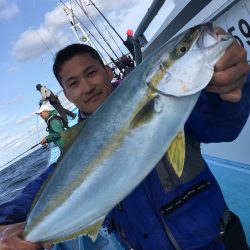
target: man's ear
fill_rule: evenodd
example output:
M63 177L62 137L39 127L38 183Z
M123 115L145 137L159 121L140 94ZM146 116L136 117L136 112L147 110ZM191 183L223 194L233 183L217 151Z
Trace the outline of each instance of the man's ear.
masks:
M113 79L113 73L111 67L110 67L107 65L103 66L105 67L105 70L107 73L110 81L114 80Z

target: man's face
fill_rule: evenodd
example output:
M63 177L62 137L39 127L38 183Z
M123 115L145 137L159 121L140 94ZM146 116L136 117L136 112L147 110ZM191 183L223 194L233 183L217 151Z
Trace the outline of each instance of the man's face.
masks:
M107 66L103 67L100 63L89 54L85 52L85 54L76 55L71 59L67 61L63 64L61 69L59 73L61 79L61 83L64 89L64 92L67 98L77 106L81 111L89 113L93 112L102 104L112 91L112 86L111 81L113 77L111 69Z
M40 114L40 115L44 120L47 119L49 115L49 111L42 111Z

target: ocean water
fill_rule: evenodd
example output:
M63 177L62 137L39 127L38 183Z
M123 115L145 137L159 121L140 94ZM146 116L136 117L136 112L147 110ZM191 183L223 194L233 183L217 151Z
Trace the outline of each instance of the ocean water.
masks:
M239 216L243 225L247 238L248 243L250 246L250 172L250 165L243 164L215 157L204 155L205 159L216 178L221 188L226 201L230 209ZM34 179L45 170L51 160L50 149L44 149L40 148L6 168L0 171L0 205L14 198L28 183ZM110 248L111 250L116 248Z
M13 199L18 194L19 194L26 185L37 177L51 164L57 160L59 153L59 148L51 146L46 149L40 148L19 160L13 164L6 168L0 171L0 206L5 203ZM75 240L69 241L64 242L54 246L52 250L77 249L81 246L81 249L96 250L121 250L123 249L113 236L108 234L106 229L102 228L99 234L95 243L93 243L89 237L79 238Z
M46 149L40 148L27 155L9 166L0 171L0 205L4 203L13 199L25 186L39 175L46 169L48 165L48 161L50 154L50 149L49 147Z

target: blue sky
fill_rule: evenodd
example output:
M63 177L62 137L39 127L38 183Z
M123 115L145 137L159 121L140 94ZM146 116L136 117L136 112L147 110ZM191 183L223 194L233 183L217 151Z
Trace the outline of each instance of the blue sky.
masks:
M58 0L0 0L1 49L1 56L0 67L1 73L0 112L0 166L38 143L45 134L45 123L35 115L40 97L39 93L35 88L36 83L41 83L52 89L56 94L61 89L53 75L52 70L53 58L56 52L68 44L78 42L73 32L70 28L70 24L63 9L65 6ZM95 3L117 30L124 40L126 39L126 30L129 28L135 30L152 1L153 0L126 0L122 1L104 0L94 0ZM77 17L96 35L95 31L75 1L71 0L74 11ZM100 22L100 17L92 6L86 6L87 10L91 18L105 35L105 29ZM109 30L123 52L128 53L119 39ZM119 56L122 55L116 45L109 42ZM68 1L62 1L70 6ZM64 104L70 107L69 103ZM101 42L101 38L96 38ZM88 4L88 0L84 1ZM107 49L109 53L113 53ZM106 40L108 36L106 33Z
M41 83L52 89L56 94L61 89L53 75L52 70L53 58L56 52L65 46L71 43L78 42L72 31L62 5L59 0L0 0L1 50L1 59L0 64L2 89L0 93L0 167L5 163L30 148L41 140L42 136L46 135L44 122L34 114L38 107L38 102L40 98L40 94L36 91L35 86L37 83ZM122 37L126 40L126 30L129 28L135 30L144 15L152 2L152 0L122 0L118 1L108 0L93 0L108 19L115 27ZM205 153L207 153L250 164L250 157L246 150L250 148L249 136L250 130L250 126L248 122L236 144L226 144L212 145L203 147ZM147 31L146 35L149 39L159 27L159 24L170 8L165 3L157 18ZM96 35L96 32L83 14L74 0L71 0L75 13L88 28ZM88 6L87 11L91 17L105 34L106 32L100 21L93 7ZM117 37L112 33L121 50L126 53L126 50ZM111 45L119 56L121 51L109 40ZM62 101L66 107L70 107L70 103ZM70 4L65 0L65 4ZM102 41L99 36L98 40ZM88 0L84 1L88 4Z

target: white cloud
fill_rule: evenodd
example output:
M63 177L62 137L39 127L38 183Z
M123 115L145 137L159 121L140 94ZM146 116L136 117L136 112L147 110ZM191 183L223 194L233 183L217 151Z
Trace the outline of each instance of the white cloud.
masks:
M9 126L9 124L13 123L15 119L15 117L13 116L9 116L6 112L5 115L3 111L3 114L0 115L0 123L1 125L0 132L4 131L5 128L3 127ZM4 109L5 111L7 110L5 109Z
M7 20L7 21L9 20L17 14L19 13L19 11L18 7L15 3L5 0L0 0L0 20Z
M24 143L20 140L16 141L13 145L13 148L16 148L23 144Z
M1 134L0 137L0 141L7 140L8 137L10 137L6 134Z
M36 126L32 125L23 132L19 133L16 133L14 136L12 132L10 137L7 133L3 131L0 135L0 150L3 151L8 152L9 150L13 151L13 148L17 148L21 149L19 151L21 152L25 149L20 148L20 145L24 145L28 144L33 141L38 141L43 137L47 135L46 128L46 124L43 120Z
M100 0L99 1L95 1L95 3L98 9L102 11L102 12L106 17L114 15L116 15L116 18L118 17L118 20L116 19L117 21L119 21L119 17L121 19L125 16L126 16L130 9L132 9L136 7L136 5L141 1L136 0L118 1L108 0L104 1Z
M7 149L14 144L21 138L18 137L9 137L3 141L1 141L0 145L0 149L4 149L5 150Z
M0 107L2 106L6 106L15 105L25 98L24 96L17 96L14 98L8 99L4 99L0 100Z
M16 125L23 125L21 124L25 123L30 120L34 118L35 114L34 113L30 113L26 115L16 121Z
M46 53L50 53L54 54L54 51L60 49L68 44L72 43L72 39L67 35L70 31L70 25L68 20L64 11L64 7L65 6L61 5L56 7L53 11L48 12L45 14L43 23L37 28L31 28L23 32L19 37L12 50L12 54L16 59L20 61L24 61L36 58ZM115 1L110 0L106 1L102 1L96 2L99 9L102 9L103 13L110 19L111 23L115 20L114 27L121 23L126 15L130 9L134 8L138 1L134 0L122 1ZM91 32L95 34L96 32L93 27L93 26L83 13L79 6L73 1L72 4L75 16L80 19L83 24L87 27L91 27ZM97 12L92 6L88 6L87 10L90 14L90 18L96 23L100 22L100 16ZM70 34L75 43L77 41L72 32ZM102 32L105 31L102 25ZM68 2L66 6L69 6Z
M15 66L12 66L10 67L6 70L10 73L15 73L17 69Z
M27 133L23 135L23 138L29 140L31 136L35 136L37 137L38 135L39 139L43 137L45 135L49 133L46 131L46 127L47 127L45 122L42 119L37 126L34 126L34 125L28 128Z
M54 54L53 50L56 49L58 50L58 46L63 47L67 44L69 44L69 40L62 30L66 23L65 20L65 14L63 11L62 7L58 7L52 11L45 14L45 18L43 23L37 28L31 28L23 32L19 37L12 50L12 54L16 59L20 61L24 61L36 58L44 54L49 53Z
M51 43L51 39L42 27L36 30L32 29L28 30L22 33L19 38L14 47L13 46L12 54L17 60L21 61L25 61L27 60L36 58L46 53L48 49L41 43L46 40L46 45L47 47Z

